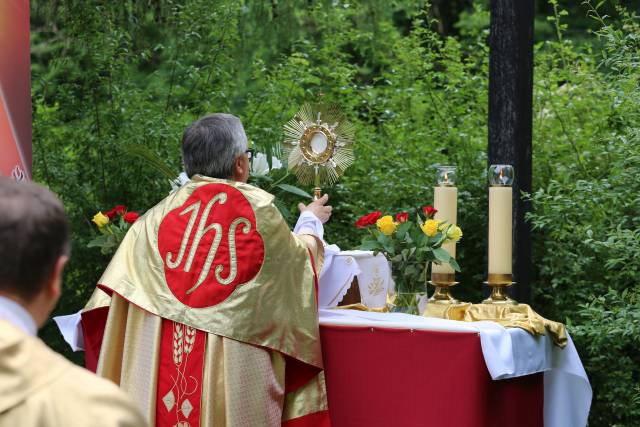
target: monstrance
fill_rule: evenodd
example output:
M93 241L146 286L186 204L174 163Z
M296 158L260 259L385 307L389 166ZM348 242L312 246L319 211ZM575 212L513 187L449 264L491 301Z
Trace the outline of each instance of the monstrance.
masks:
M336 106L319 104L315 105L306 103L284 127L284 134L283 149L288 159L288 167L296 176L301 185L314 185L314 201L321 197L321 186L329 186L335 184L346 168L350 166L354 160L353 148L354 136L354 126L346 120L343 114Z

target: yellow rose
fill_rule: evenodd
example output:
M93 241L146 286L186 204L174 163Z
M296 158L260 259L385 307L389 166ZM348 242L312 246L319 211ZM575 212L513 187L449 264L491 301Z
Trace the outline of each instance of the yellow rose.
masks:
M431 219L428 219L421 227L423 233L430 237L432 237L436 235L438 231L439 223L439 221Z
M379 230L384 234L388 236L394 233L396 229L397 225L393 220L392 216L388 215L382 217L375 222Z
M463 235L461 228L457 226L454 226L449 229L447 233L447 237L455 242L459 241Z
M99 213L95 214L92 220L100 229L109 223L109 218L102 213L103 212L97 212Z
M445 231L449 226L449 224L444 220L436 220L438 223L438 231Z

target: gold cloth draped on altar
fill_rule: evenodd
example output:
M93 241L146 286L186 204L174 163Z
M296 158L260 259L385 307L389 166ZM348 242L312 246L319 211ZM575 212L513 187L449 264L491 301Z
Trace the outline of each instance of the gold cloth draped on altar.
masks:
M131 395L152 425L165 408L175 414L174 423L194 422L188 414L198 414L200 426L232 426L278 425L292 419L327 410L317 314L315 283L323 261L323 245L314 235L293 235L273 203L273 196L255 187L241 183L195 176L192 181L154 207L132 226L99 282L99 286L84 311L110 305L96 373L117 383ZM192 397L186 388L174 393L182 385L175 381L178 376L185 381L193 381L201 395ZM249 281L240 281L229 293L229 279L248 270L252 271ZM177 269L186 285L177 290L169 269ZM199 242L206 248L186 257L191 244L199 251ZM175 383L162 391L164 378L169 378ZM185 373L187 361L195 367L193 375ZM220 261L215 251L219 248L229 259ZM224 235L227 226L237 241ZM291 383L292 372L302 375ZM171 253L162 247L170 240ZM163 370L175 372L162 378ZM200 217L197 209L207 206ZM254 240L242 245L241 238ZM169 365L162 357L168 352ZM231 259L237 255L237 268ZM166 226L167 219L172 219L171 227ZM196 238L189 240L194 229ZM166 334L167 326L174 329Z
M460 304L428 304L423 316L470 322L477 321L493 321L505 327L516 327L521 328L534 335L545 335L546 330L555 344L563 349L567 344L566 327L561 323L552 321L544 318L538 314L527 304L512 305L508 304L480 304L462 303Z

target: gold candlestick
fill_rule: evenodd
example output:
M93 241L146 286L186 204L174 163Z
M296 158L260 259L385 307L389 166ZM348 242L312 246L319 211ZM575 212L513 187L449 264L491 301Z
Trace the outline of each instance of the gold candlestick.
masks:
M437 185L434 189L434 207L437 211L434 217L437 220L443 220L452 225L456 225L457 219L457 189L455 186L456 170L456 166L438 166L437 171ZM455 281L455 272L449 264L440 264L432 263L431 279L428 283L436 287L434 293L429 299L427 303L446 304L456 304L460 302L452 296L450 288L459 283ZM451 256L455 258L456 252L456 242L449 242L442 246Z
M507 295L506 287L513 285L512 276L512 187L514 175L513 167L509 165L491 165L489 169L489 216L488 277L485 283L493 289L489 298L482 303L495 304L518 304L512 299Z
M491 295L486 299L481 302L485 304L509 304L518 305L517 301L509 297L507 293L507 288L515 283L512 280L512 274L488 274L488 278L485 284L491 287Z
M428 283L436 287L433 294L428 300L428 303L443 304L458 304L460 301L454 298L451 293L450 288L458 284L455 280L455 274L440 274L432 272L431 279Z

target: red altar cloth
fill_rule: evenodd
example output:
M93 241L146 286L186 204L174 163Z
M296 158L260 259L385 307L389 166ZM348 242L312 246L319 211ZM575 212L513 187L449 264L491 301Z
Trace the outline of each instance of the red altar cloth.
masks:
M482 354L479 335L475 333L419 331L361 327L320 326L330 415L333 427L422 426L454 427L512 426L543 426L543 373L494 382L489 375Z

